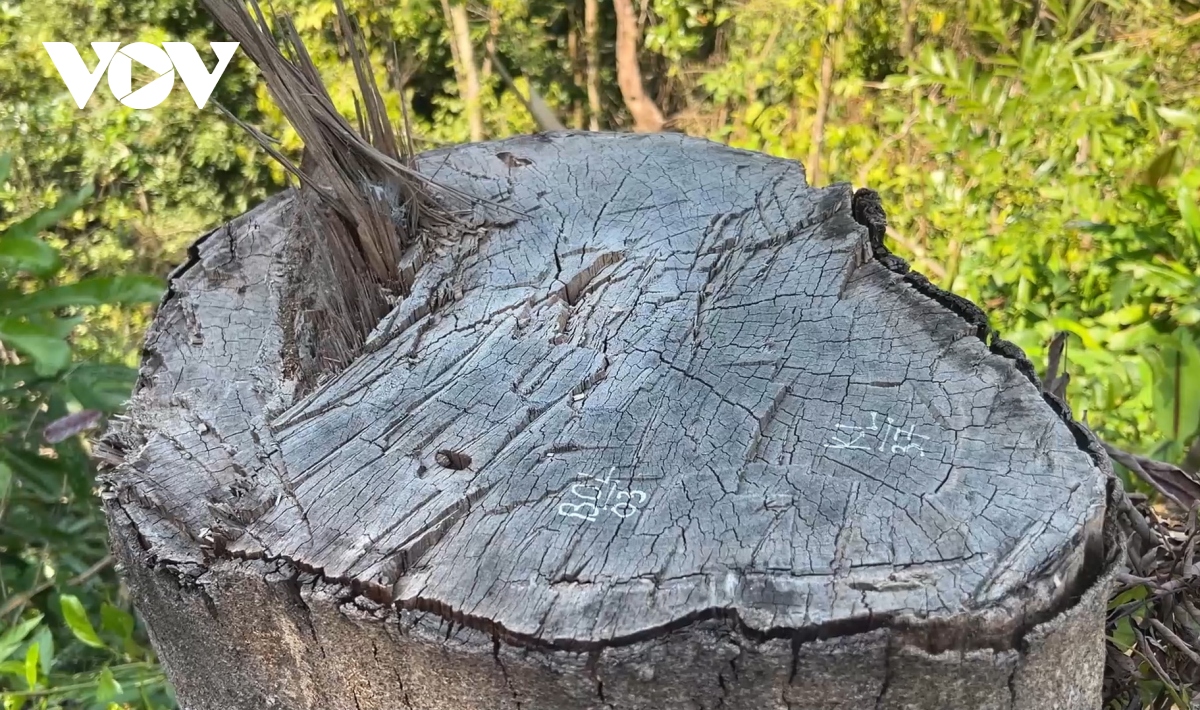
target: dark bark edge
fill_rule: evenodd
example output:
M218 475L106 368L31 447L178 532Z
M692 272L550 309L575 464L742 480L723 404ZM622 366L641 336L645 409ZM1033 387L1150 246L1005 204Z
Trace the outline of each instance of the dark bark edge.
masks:
M1101 471L1111 477L1112 473L1111 463L1100 442L1090 430L1075 419L1068 404L1057 396L1045 390L1033 364L1021 348L1001 337L999 331L990 327L987 316L979 306L967 299L940 288L919 272L913 271L907 261L893 254L884 244L887 220L879 193L869 188L860 188L853 193L852 211L855 221L867 228L874 258L889 270L901 276L903 280L921 294L937 302L958 315L975 328L975 334L995 354L1013 361L1014 365L1042 394L1044 400L1068 427L1081 450L1091 457Z

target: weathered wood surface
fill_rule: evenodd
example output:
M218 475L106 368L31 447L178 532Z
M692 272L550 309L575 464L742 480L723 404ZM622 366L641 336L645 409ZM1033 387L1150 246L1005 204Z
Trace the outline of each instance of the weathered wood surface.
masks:
M421 168L443 183L509 207L477 206L461 239L416 263L413 290L375 330L363 356L312 388L301 374L329 328L322 307L337 286L296 223L311 213L289 192L198 242L192 261L178 270L147 341L142 376L128 419L107 436L125 461L109 474L105 495L116 547L185 709L558 708L1095 708L1101 681L1106 460L1088 436L1042 396L1020 351L990 338L976 308L936 290L879 249L853 213L850 187L808 188L801 165L673 135L553 134L465 146L423 155Z

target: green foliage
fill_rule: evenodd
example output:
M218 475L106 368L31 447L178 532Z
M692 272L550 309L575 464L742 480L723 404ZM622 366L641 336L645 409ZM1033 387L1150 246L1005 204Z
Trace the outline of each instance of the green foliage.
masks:
M0 188L0 212L30 214L64 201L63 185L93 184L96 197L79 210L67 209L72 218L61 222L48 213L45 218L60 225L50 243L60 250L72 275L160 272L164 263L180 262L189 243L201 232L244 211L275 189L262 151L244 134L222 118L212 103L224 104L248 121L258 121L255 97L257 79L246 62L235 61L219 82L208 107L201 112L179 86L156 111L135 111L116 102L103 79L84 110L77 109L41 46L44 41L76 41L86 64L93 67L96 58L86 43L94 39L118 39L124 42L176 40L195 41L204 59L213 64L206 42L222 38L195 3L166 0L56 0L45 2L0 2L0 40L4 61L0 63L0 152L12 155L12 174L20 190ZM107 358L122 356L132 365L129 347L146 324L149 310L98 309L75 335L74 344L82 353ZM29 249L28 240L9 244L12 250Z
M0 270L10 277L0 286L0 339L31 361L36 377L50 377L62 372L70 363L71 351L67 338L80 321L79 317L55 315L58 310L89 306L136 303L156 300L163 288L157 279L134 276L86 277L70 284L47 285L29 292L30 279L44 280L54 275L62 266L57 251L40 240L38 234L79 208L92 193L90 186L75 195L59 201L54 207L38 212L0 232ZM0 183L6 179L7 175L0 175Z
M57 710L61 708L87 708L91 710L110 710L123 707L157 708L174 705L173 697L143 640L135 636L135 620L129 612L107 604L103 608L103 623L99 631L94 627L82 602L73 595L62 595L60 599L63 621L79 641L92 651L88 659L95 668L83 672L69 673L56 670L71 663L66 654L56 655L55 633L41 614L36 614L7 629L0 638L0 694L5 710Z
M4 601L0 606L0 694L5 710L74 707L109 708L114 701L150 708L168 701L163 679L121 593L108 557L103 518L93 495L93 470L79 432L123 406L137 373L125 365L73 361L73 336L88 313L96 308L158 301L164 288L160 280L133 276L90 276L71 278L58 251L40 235L87 206L91 186L0 230L0 578ZM103 624L98 632L89 619L89 610L99 609ZM7 158L0 158L0 184L7 182Z
M984 61L926 48L913 74L890 82L899 91L916 93L914 109L920 117L910 132L927 157L924 171L900 173L880 181L897 202L921 207L892 213L898 232L921 233L943 268L942 283L991 307L994 324L1037 359L1055 330L1066 330L1077 336L1080 347L1072 355L1072 402L1108 440L1134 445L1174 438L1174 452L1197 432L1163 428L1151 415L1155 406L1162 406L1162 372L1147 377L1147 356L1168 343L1185 342L1196 325L1198 242L1185 232L1175 194L1189 204L1200 177L1200 168L1187 164L1197 147L1195 129L1166 126L1164 114L1182 126L1200 105L1191 95L1192 108L1166 109L1149 62L1116 43L1098 50L1097 25L1084 23L1080 16L1085 4L1077 3L1038 26L1016 30L1004 17L976 27L997 47ZM1183 159L1169 163L1153 181L1142 172L1164 148Z

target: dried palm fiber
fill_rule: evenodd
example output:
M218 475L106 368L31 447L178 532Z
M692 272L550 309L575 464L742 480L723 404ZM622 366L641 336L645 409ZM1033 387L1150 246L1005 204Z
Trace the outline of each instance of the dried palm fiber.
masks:
M296 293L292 299L297 322L290 329L291 361L308 385L347 364L360 350L369 332L392 305L394 295L408 295L414 271L420 268L432 234L449 232L460 226L447 201L473 202L471 197L440 186L415 170L406 114L403 136L398 140L363 47L363 43L341 0L337 0L338 30L355 71L360 95L355 97L358 131L339 113L293 23L285 14L272 17L278 41L257 2L245 5L235 0L202 0L205 7L259 68L272 98L304 143L304 159L298 167L261 132L226 112L301 182L301 191L316 198L305 201L296 257L290 261L298 268L325 268L333 272L327 283L337 283L340 293ZM305 354L301 331L321 334Z

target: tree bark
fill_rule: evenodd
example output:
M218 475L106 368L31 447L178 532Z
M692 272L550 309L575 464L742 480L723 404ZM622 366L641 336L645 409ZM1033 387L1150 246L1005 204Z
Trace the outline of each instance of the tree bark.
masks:
M635 10L631 0L614 0L617 30L616 39L616 63L619 87L625 104L634 122L634 130L638 132L657 132L661 130L665 121L661 112L651 97L647 95L642 78L639 61L641 44L641 35Z
M319 303L338 288L307 194L283 193L196 243L191 261L177 270L147 338L139 383L128 412L99 445L118 465L102 479L114 548L184 710L471 710L891 708L1093 709L1100 705L1105 607L1118 543L1105 523L1108 461L1095 439L1041 388L1022 352L991 333L980 309L931 285L883 248L883 212L870 192L808 187L798 164L686 137L556 133L462 146L421 155L416 164L448 187L493 198L474 206L460 229L407 256L410 292L377 326L354 363L305 386L294 362L324 336Z
M810 150L807 164L809 184L818 185L821 181L821 160L824 155L825 127L833 78L836 50L835 43L842 30L844 19L845 0L831 0L827 10L827 30L824 36L822 51L821 69L818 86L817 106L811 131Z

